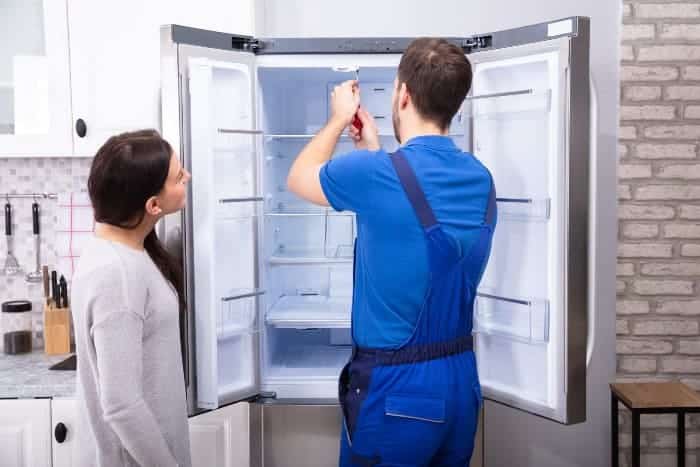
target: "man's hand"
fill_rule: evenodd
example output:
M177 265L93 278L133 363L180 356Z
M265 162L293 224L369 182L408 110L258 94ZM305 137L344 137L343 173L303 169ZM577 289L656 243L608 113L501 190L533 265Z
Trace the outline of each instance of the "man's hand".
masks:
M361 132L352 123L349 127L349 134L354 142L357 149L366 149L370 151L376 151L380 149L378 130L374 119L364 108L360 107L357 112L359 118L363 125Z
M331 94L331 120L336 120L345 126L349 126L360 104L360 97L359 88L356 80L348 80L335 87Z

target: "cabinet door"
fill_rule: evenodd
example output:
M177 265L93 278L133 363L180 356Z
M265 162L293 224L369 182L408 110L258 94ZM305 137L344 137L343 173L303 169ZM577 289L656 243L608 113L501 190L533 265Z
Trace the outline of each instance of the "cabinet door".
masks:
M29 399L27 400L0 400L0 454L0 467L34 467L51 466L51 443L49 426L51 417L50 408L50 400L46 399L39 400Z
M193 467L241 467L250 466L250 403L243 402L224 407L189 419L190 433L190 443Z
M123 0L119 1L69 0L70 55L71 69L73 121L83 120L85 132L72 131L77 155L92 156L108 137L121 132L144 128L159 128L160 42L160 27L165 24L176 23L194 27L228 31L233 30L246 32L252 30L251 0L240 2L225 2L221 0L207 0L196 3L184 0Z
M0 4L0 81L0 153L3 157L10 156L47 155L64 156L72 154L72 145L70 125L70 92L68 58L68 38L66 16L66 4L64 0L3 0Z
M71 52L70 57L73 119L74 123L73 136L76 155L92 156L106 139L113 134L140 128L155 128L157 123L157 105L159 69L158 52L159 48L157 19L153 17L154 11L149 2L130 0L115 2L100 2L89 0L70 0L68 13Z
M77 409L75 399L53 399L51 405L51 419L50 434L52 438L52 449L53 467L70 467L74 465L74 461L77 457L74 454L77 447L75 438L77 419Z

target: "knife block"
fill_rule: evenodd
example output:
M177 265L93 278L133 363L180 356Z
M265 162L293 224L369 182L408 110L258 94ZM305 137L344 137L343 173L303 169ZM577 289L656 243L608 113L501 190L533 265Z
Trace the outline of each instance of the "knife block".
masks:
M57 308L52 304L44 307L44 346L46 355L56 355L67 354L71 352L70 339L70 308Z

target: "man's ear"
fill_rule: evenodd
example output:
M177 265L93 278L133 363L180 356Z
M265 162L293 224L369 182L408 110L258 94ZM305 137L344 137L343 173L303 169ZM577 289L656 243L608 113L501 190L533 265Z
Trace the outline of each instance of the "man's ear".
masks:
M408 105L411 99L405 82L402 82L399 91L399 106L401 109L405 109Z
M162 209L159 204L158 198L155 196L151 196L146 202L145 207L146 213L152 216L157 217L162 213Z

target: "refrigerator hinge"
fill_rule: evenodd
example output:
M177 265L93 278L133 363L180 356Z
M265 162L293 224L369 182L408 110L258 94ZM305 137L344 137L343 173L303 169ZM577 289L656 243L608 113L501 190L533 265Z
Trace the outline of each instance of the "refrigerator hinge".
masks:
M462 40L461 46L466 53L470 53L478 49L486 49L491 47L493 39L491 35L485 35L481 36L475 36L468 38Z
M231 45L233 49L248 51L255 53L265 47L265 43L258 39L246 37L239 37L233 36Z
M262 392L258 394L256 400L262 402L266 399L274 399L278 398L276 392L272 391L265 391L267 392Z

